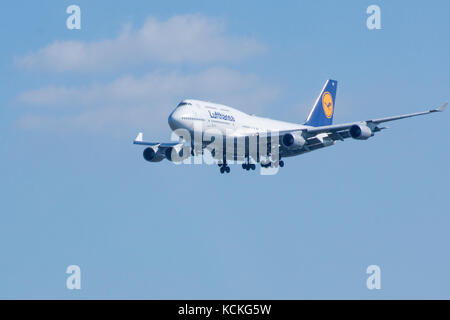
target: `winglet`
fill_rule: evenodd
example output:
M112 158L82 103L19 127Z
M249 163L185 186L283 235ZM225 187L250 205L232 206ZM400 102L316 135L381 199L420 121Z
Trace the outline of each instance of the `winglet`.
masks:
M135 142L142 142L143 140L143 133L141 132L140 131L135 139Z
M435 111L442 112L444 111L448 104L448 102L445 102L443 105L436 109L435 110Z

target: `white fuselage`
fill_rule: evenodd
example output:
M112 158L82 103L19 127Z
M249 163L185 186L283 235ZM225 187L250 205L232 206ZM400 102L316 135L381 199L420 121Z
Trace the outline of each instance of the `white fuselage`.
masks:
M192 132L198 128L204 131L212 128L220 130L224 135L231 136L241 136L258 133L291 130L300 130L308 127L307 126L299 124L275 120L248 114L231 107L219 104L197 100L184 100L170 115L168 121L172 130L185 129Z

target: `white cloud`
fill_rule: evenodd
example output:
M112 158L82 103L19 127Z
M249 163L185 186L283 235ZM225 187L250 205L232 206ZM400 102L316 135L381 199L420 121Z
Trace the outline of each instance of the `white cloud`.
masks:
M57 41L35 52L17 59L17 64L27 70L41 70L57 72L75 71L80 72L95 72L119 67L137 65L154 62L163 63L173 63L188 62L201 64L214 62L237 61L264 51L264 46L254 39L247 37L233 37L225 34L225 25L221 20L210 18L200 15L181 15L173 17L166 21L159 21L154 18L149 18L140 29L134 30L128 26L115 38L94 42L66 41Z
M129 76L123 76L109 83L78 87L50 86L25 92L18 97L18 101L29 106L27 113L20 120L20 125L25 128L44 129L67 129L109 133L128 128L142 129L149 128L154 131L167 130L167 116L180 100L189 98L213 101L240 108L244 111L260 113L277 95L278 89L269 85L253 74L245 74L225 68L211 68L198 73L188 74L177 72L152 72L141 77Z

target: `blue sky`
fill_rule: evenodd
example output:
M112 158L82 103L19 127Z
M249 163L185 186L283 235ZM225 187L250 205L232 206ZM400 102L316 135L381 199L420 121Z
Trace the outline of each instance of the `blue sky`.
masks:
M114 1L6 1L2 3L0 95L1 212L0 233L0 298L169 298L264 298L271 299L332 298L450 298L449 213L448 199L450 119L447 113L400 121L368 141L347 141L326 149L286 160L286 166L275 176L264 176L232 166L230 175L220 175L217 167L204 165L176 166L166 161L155 164L144 162L141 148L130 144L139 130L148 138L169 140L170 133L166 117L182 98L208 99L281 120L302 122L327 78L339 80L334 122L345 122L425 110L449 100L449 1L346 1L283 1L283 5L269 1ZM82 30L66 29L66 8L73 3L81 6ZM82 290L66 290L67 265L80 265L82 274ZM366 289L366 267L372 264L380 265L382 287L379 291ZM366 8L372 4L380 5L382 30L366 29Z

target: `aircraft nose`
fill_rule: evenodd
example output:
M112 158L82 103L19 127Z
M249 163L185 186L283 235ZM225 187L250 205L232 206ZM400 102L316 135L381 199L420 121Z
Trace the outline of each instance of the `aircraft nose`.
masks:
M169 115L168 122L169 125L172 130L175 130L181 127L181 114L179 109L177 108Z

